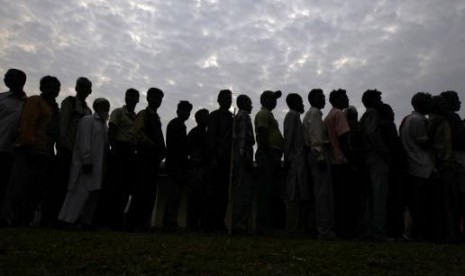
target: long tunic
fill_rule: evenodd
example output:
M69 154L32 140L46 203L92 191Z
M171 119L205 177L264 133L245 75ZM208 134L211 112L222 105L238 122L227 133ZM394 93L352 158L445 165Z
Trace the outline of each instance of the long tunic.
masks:
M283 196L285 200L292 201L307 200L309 192L308 187L307 169L306 160L306 146L303 125L298 112L291 110L286 115L284 122L284 161L289 163L289 169L287 173L285 189Z
M90 193L101 189L104 172L105 162L105 155L108 144L107 131L108 129L106 123L100 118L98 114L94 114L83 117L79 123L74 148L67 195L59 216L60 220L68 222L75 222L79 217L85 205ZM82 173L82 166L86 164L92 164L92 172L86 174Z

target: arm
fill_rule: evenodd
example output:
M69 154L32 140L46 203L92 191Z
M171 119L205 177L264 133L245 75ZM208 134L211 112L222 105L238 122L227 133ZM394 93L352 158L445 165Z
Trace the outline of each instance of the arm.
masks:
M93 118L91 117L84 117L80 122L78 126L78 130L76 140L76 145L75 149L77 153L82 165L82 169L84 173L90 173L92 170L92 152Z
M69 125L72 115L74 108L74 106L70 97L69 97L62 101L60 112L60 128L59 143L60 147L64 147L68 146L67 143L68 142L66 138Z
M19 129L19 137L18 142L19 142L18 146L25 148L29 148L34 146L36 142L35 128L36 122L40 114L41 109L38 100L39 100L38 96L33 98L29 98L24 105L21 116L20 120Z
M145 133L145 115L146 117L145 111L140 111L137 115L135 120L134 123L134 131L137 141L138 144L142 146L150 146L148 147L154 146L154 141L147 137Z
M385 145L379 126L379 117L378 112L373 110L367 111L364 115L364 133L362 133L366 138L372 150L378 153L387 153L388 151Z
M294 141L294 135L296 123L294 114L290 113L288 113L285 118L284 123L284 162L287 163L292 161L293 157L293 153L292 148Z

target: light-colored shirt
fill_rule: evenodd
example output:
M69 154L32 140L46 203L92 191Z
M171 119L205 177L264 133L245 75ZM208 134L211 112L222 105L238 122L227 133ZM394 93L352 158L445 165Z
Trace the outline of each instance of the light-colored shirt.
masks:
M407 117L404 121L400 131L401 140L405 149L407 157L407 169L408 173L414 176L422 178L428 178L434 170L434 167L430 151L424 149L419 145L429 140L427 132L427 120L425 116L419 112L413 111L411 115Z
M339 137L350 131L350 128L346 117L344 113L341 109L335 108L333 107L330 111L326 117L324 121L324 126L325 124L327 130L329 139L331 143L331 164L343 164L347 163L347 159L342 150L341 146L339 142Z
M273 115L271 111L263 107L262 107L260 111L256 114L254 122L255 127L257 134L260 128L266 130L266 137L264 137L264 141L261 141L261 137L257 137L257 143L258 147L269 147L280 150L283 150L284 140L282 135L279 129L279 125Z
M314 107L310 107L309 111L307 111L305 115L303 120L304 134L306 144L312 151L318 160L325 160L325 155L324 150L329 146L329 142L326 129L322 119L322 113L320 109Z
M21 112L23 107L24 101L26 97L17 95L12 92L8 91L9 92L0 93L0 152L11 152L13 148L13 145L18 133L18 126Z
M118 141L130 143L134 145L136 144L136 139L134 131L134 122L136 117L136 113L130 113L125 106L118 108L114 109L111 114L109 123L116 127L115 139Z

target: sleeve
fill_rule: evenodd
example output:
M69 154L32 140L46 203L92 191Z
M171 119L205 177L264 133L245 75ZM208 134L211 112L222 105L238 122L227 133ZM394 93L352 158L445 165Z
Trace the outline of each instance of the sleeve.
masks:
M140 111L136 116L136 118L134 122L134 131L137 141L138 145L152 146L154 145L154 141L147 137L145 133L145 111Z
M296 123L295 121L296 117L292 113L288 113L285 118L284 123L284 161L287 162L291 161L293 158L293 151L292 151L294 140L294 135Z
M421 144L426 142L430 140L429 139L427 132L427 123L426 119L424 120L419 119L415 118L412 117L412 119L410 129L410 134L418 144Z
M60 132L59 141L61 145L62 146L66 146L67 140L66 138L69 125L74 107L74 106L70 97L69 97L65 99L64 99L61 104L60 115Z
M314 112L313 112L309 115L308 122L309 126L308 127L308 133L312 152L314 153L317 159L318 160L322 160L324 159L323 150L323 146L325 143L323 135L324 129L324 127L321 120L321 116L320 113Z
M37 97L31 97L25 102L22 112L19 128L19 146L23 145L28 146L32 146L36 143L35 126L37 120L40 114L41 109Z
M92 117L86 117L81 119L78 126L78 130L76 140L76 148L80 161L81 159L81 164L92 164L92 157L91 155L92 151L93 119Z
M347 120L344 113L341 111L339 112L338 112L335 118L335 124L334 128L337 136L339 137L345 134L350 131L350 128Z

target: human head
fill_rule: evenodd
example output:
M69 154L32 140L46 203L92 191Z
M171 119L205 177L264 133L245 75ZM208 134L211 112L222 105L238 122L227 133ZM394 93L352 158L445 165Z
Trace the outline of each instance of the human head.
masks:
M136 106L139 101L140 95L139 91L133 88L129 88L125 93L125 99L126 107L133 112Z
M350 128L353 129L358 126L358 113L357 109L353 106L349 106L343 110L346 116Z
M43 95L46 99L51 100L55 99L58 95L59 94L61 85L59 80L56 77L52 76L44 76L40 81L40 90L42 93L42 97Z
M107 121L109 118L110 103L107 99L103 98L98 98L94 100L93 104L93 108L95 112L96 113L105 121Z
M338 90L334 90L330 93L329 100L329 101L333 107L337 108L342 110L343 109L348 107L349 101L346 92L346 90L342 89L336 89Z
M286 98L286 102L289 108L290 109L299 113L303 113L304 111L304 106L302 97L299 94L295 93L290 93Z
M22 71L21 70L12 68L13 69L10 69L5 73L4 80L5 85L13 92L23 92L23 88L25 84L26 80L26 74Z
M77 97L83 101L91 94L92 90L92 82L88 79L84 77L79 77L76 82L75 90L77 93Z
M222 89L224 90L220 90L217 100L220 106L220 109L227 110L231 107L232 101L232 92L228 89Z
M450 111L456 112L460 110L461 106L461 102L456 91L445 91L440 94L445 100L448 106Z
M377 109L380 119L384 121L394 122L395 116L392 108L389 104L383 103L377 105Z
M199 109L195 114L195 119L198 125L201 126L206 127L208 124L209 115L209 111L206 109Z
M161 105L164 94L162 90L161 89L152 87L148 89L147 94L146 96L149 107L155 110L157 110Z
M423 92L418 92L412 97L411 101L412 107L413 105L414 110L424 115L429 114L431 107L431 96L429 93Z
M193 107L191 103L187 101L180 101L178 104L177 108L177 112L178 118L179 118L183 121L185 121L189 118Z
M260 97L260 101L261 105L271 111L276 107L277 103L277 99L281 97L282 93L280 90L274 92L269 90L263 91Z
M379 91L375 89L369 89L364 92L362 96L362 102L366 108L375 108L382 103L381 96L382 93Z
M450 111L450 108L445 98L441 95L436 95L431 97L431 114L446 115L447 115L448 111Z
M237 97L236 102L237 107L241 110L243 110L250 114L252 110L252 102L250 98L246 95L242 94Z
M311 106L319 109L323 109L325 105L325 96L322 89L318 88L314 88L316 89L312 89L308 94L308 100Z

